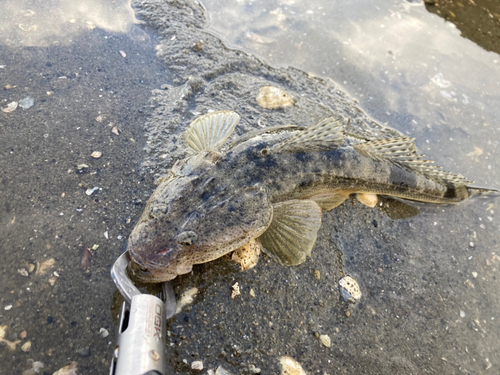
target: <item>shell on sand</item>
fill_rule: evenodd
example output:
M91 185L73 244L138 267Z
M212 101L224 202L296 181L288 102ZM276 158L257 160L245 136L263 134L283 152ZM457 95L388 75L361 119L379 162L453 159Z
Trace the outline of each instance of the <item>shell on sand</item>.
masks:
M259 106L269 109L282 108L291 106L295 103L293 99L287 92L280 88L272 86L265 86L260 88L259 92L256 98L256 100Z

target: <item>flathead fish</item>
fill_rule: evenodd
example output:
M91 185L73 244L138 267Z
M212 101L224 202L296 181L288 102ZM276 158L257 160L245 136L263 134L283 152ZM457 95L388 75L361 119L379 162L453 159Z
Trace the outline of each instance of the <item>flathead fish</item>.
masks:
M191 156L176 163L151 196L139 221L129 237L128 248L131 258L130 269L143 282L163 282L191 271L193 265L211 261L254 241L272 258L283 265L301 264L312 251L321 223L322 212L335 208L352 194L356 194L359 201L371 207L375 206L379 195L438 204L456 203L468 198L473 187L464 177L447 172L418 155L413 138L403 136L373 141L353 137L346 133L343 121L331 117L307 128L290 125L273 127L244 134L231 143L227 141L241 118L231 110L206 114L192 122L184 134Z

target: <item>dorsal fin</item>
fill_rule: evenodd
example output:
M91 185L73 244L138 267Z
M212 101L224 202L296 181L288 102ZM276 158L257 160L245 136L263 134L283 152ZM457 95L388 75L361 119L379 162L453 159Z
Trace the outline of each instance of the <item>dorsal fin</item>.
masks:
M236 113L232 111L216 111L199 117L191 123L184 134L184 137L192 152L190 153L199 153L203 151L217 151L228 138L230 137L240 120L240 116Z
M414 138L402 136L400 137L389 138L381 140L370 141L353 145L354 149L362 155L369 157L376 160L388 160L398 165L424 175L430 179L439 180L452 184L458 184L465 185L472 182L462 176L443 170L440 166L433 165L433 161L422 159L425 156L417 154Z
M325 119L314 125L305 129L294 136L278 144L271 149L272 153L281 152L303 152L329 150L337 148L344 143L344 138L343 133L344 127L342 121L331 117Z
M266 128L253 130L249 132L244 134L236 139L226 148L231 149L244 142L252 138L257 137L261 135L267 134L271 134L289 131L289 132L298 131L304 130L306 128L291 124L286 125L279 125Z

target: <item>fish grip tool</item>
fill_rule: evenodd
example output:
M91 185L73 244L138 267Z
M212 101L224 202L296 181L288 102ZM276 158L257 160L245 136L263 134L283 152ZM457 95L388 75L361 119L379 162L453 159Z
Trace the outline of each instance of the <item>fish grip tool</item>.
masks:
M162 283L162 299L150 294L142 294L129 278L126 270L130 260L129 253L125 252L117 260L111 269L111 276L124 300L120 310L117 343L113 355L110 371L110 375L166 375L166 320L175 314L175 297L171 282Z

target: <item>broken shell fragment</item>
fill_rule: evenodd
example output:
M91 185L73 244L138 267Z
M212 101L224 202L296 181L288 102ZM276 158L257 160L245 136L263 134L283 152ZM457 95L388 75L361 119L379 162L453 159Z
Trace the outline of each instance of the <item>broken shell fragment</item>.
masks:
M119 129L115 126L112 128L112 133L116 135L119 135L120 133Z
M64 367L53 373L53 375L77 375L77 370L78 370L77 366L77 362L74 361L69 364L69 365Z
M100 158L102 156L102 152L98 151L93 151L95 152L92 152L91 156L96 159Z
M284 356L280 358L280 363L282 367L281 375L306 375L306 373L300 364L296 361L290 357Z
M339 280L340 290L342 296L344 300L348 301L353 302L360 300L362 294L358 285L357 281L350 276L346 276Z
M260 245L254 238L245 245L234 251L231 259L241 265L240 266L241 270L247 270L252 268L256 266L258 262L260 253L261 252Z
M216 371L215 374L216 375L232 375L231 373L226 370L221 366L219 366Z
M38 268L36 272L36 274L44 274L51 268L52 268L55 263L55 260L52 258L49 259L44 261L40 263Z
M28 341L22 345L21 348L22 351L27 352L31 349L31 343L32 345L31 341Z
M4 326L0 326L0 343L2 342L7 345L8 349L12 351L13 351L16 349L16 345L20 343L21 342L20 340L10 341L3 338L6 336L6 331L7 327L5 324Z
M18 102L13 101L6 106L1 108L2 111L6 113L9 113L14 111L18 106Z
M264 108L271 109L282 108L291 106L295 103L293 99L287 92L280 88L271 86L265 86L260 89L256 99L258 105Z
M100 188L97 187L93 187L95 188L89 189L86 190L86 194L90 196L91 195Z
M183 293L181 297L177 302L176 310L175 314L177 314L182 311L183 307L193 302L194 298L198 292L198 288L194 287L190 289L189 289Z
M241 293L238 281L232 286L232 290L231 297L233 299L241 294Z

